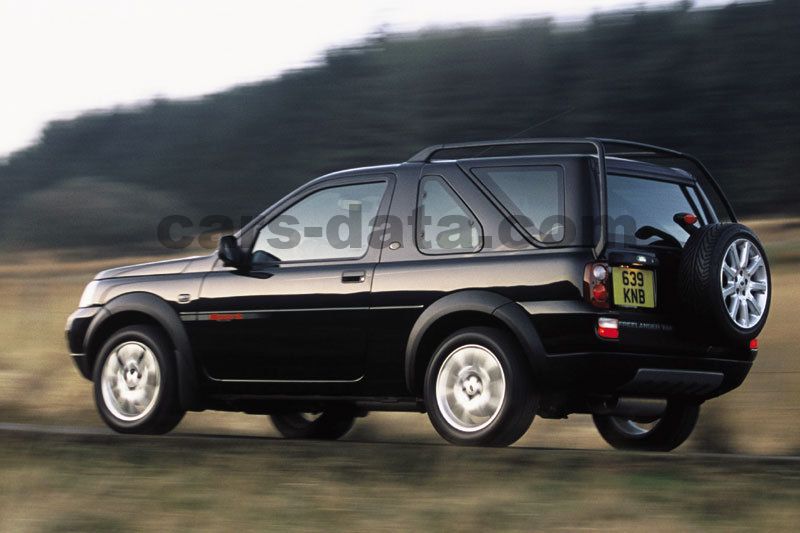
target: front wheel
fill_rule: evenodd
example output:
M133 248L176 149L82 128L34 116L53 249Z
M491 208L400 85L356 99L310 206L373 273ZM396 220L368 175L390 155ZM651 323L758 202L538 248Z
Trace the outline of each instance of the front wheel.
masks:
M537 398L533 391L531 371L518 345L508 333L494 328L477 327L460 330L446 339L435 352L429 364L425 378L424 397L427 412L433 426L442 437L454 444L488 446L507 446L519 439L529 429L536 410Z
M95 400L100 416L108 426L119 433L162 434L170 431L179 423L185 413L179 402L177 386L177 372L172 348L164 333L157 328L147 325L137 325L123 328L110 337L100 351L94 367L93 376Z
M271 415L271 421L281 435L291 439L312 439L335 440L345 435L353 426L356 418L354 414L345 411L329 410L319 413L288 413Z
M593 415L593 421L600 434L607 443L617 449L645 451L670 451L679 446L689 438L696 424L699 414L699 405L694 403L688 403L669 401L662 417L654 420L640 420L608 415Z

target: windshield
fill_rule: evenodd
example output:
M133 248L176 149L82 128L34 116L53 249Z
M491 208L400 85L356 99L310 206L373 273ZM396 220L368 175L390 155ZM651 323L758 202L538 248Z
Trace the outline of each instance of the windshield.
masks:
M647 227L654 228L677 240L681 245L685 244L689 234L673 221L673 216L678 213L692 213L701 217L690 201L690 194L694 194L691 187L672 182L660 181L651 179L609 174L607 178L608 204L608 237L610 242L633 245L671 245L671 240L657 234L644 237L648 232L640 232L639 237L636 236L637 231Z

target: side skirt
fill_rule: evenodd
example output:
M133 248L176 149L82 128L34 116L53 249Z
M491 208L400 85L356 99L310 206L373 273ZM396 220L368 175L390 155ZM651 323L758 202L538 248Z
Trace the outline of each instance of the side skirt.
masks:
M364 416L371 411L400 412L425 412L424 403L416 398L341 396L305 396L271 395L264 396L252 395L212 395L207 398L205 402L206 409L237 412L244 412L250 414L271 414L293 412L312 412L335 408L354 408L359 416Z

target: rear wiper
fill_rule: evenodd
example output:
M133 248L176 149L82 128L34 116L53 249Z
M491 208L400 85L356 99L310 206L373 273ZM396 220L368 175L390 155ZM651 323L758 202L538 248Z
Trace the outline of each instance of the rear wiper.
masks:
M682 248L682 246L678 239L666 232L660 229L647 225L636 230L635 235L636 239L645 240L655 237L658 237L666 243L677 248Z

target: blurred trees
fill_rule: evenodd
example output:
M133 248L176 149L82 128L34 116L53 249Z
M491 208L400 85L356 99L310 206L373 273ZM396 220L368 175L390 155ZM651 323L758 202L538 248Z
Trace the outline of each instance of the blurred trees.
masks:
M800 191L793 176L800 165L800 2L778 0L693 11L686 2L665 10L620 12L595 16L582 26L557 26L546 20L523 21L513 26L431 31L374 37L357 47L331 50L319 65L285 74L279 78L188 101L158 100L140 107L88 113L76 119L49 123L39 143L13 155L0 168L0 221L6 239L46 247L145 243L158 250L154 232L161 217L176 213L192 216L224 214L236 219L257 213L299 184L328 171L383 162L401 162L426 144L512 136L538 122L568 112L525 134L529 136L605 136L631 139L685 150L701 158L722 183L740 215L800 214Z

